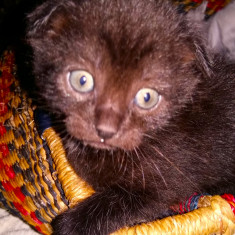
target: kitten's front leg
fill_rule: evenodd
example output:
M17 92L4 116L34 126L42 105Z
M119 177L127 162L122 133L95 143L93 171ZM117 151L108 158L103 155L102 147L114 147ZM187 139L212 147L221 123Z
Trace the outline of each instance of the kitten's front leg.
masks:
M74 208L67 211L58 216L53 220L52 225L54 232L53 234L60 235L80 235L107 235L124 226L147 221L154 219L154 209L156 202L146 195L132 192L130 193L119 188L111 188L101 193L96 193L78 205ZM157 211L158 215L165 210L165 206L157 203Z

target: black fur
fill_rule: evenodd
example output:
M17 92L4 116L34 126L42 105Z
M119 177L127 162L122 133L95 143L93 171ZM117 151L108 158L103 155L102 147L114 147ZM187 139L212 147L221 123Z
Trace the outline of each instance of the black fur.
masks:
M108 234L124 226L150 221L170 215L169 207L178 203L195 192L212 194L235 193L235 73L234 65L228 64L223 59L206 49L198 26L188 22L185 16L177 15L175 7L166 0L51 0L36 9L29 17L28 39L34 50L34 70L37 84L44 100L50 111L65 115L64 121L66 128L63 133L68 159L78 174L94 188L96 193L75 207L56 217L52 223L54 234ZM71 89L67 76L70 71L81 69L88 71L94 78L95 87L91 92L82 94ZM158 105L148 110L139 109L134 100L136 94L141 88L154 88L162 97Z

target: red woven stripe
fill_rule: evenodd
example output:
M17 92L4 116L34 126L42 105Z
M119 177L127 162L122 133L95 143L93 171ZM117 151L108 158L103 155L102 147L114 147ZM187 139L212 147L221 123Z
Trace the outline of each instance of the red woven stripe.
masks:
M11 179L13 179L15 177L15 173L12 167L7 165L4 166L4 167L6 175Z
M0 169L4 168L4 164L0 158Z
M4 89L1 89L0 92L0 98L1 102L5 101L3 102L7 103L6 98L7 94L11 93L10 92L10 89L8 88Z
M0 103L0 116L2 116L7 113L8 109L6 104L4 103Z
M13 75L7 71L3 70L1 75L0 84L0 89L5 89L9 87L13 82Z
M35 222L40 225L43 224L37 217L35 213L33 212L31 212L30 215L31 217L34 221Z
M9 154L9 150L7 144L0 144L0 153L2 158L4 158Z
M35 226L35 229L40 233L44 235L45 235L45 232L44 234L39 226Z
M16 202L13 202L13 203L15 207L19 212L25 216L28 216L29 214L29 212L25 209L24 209L22 205Z
M230 194L223 194L225 195L220 196L227 201L229 203L232 210L235 215L235 199L234 195Z
M2 181L2 183L1 181L2 185L6 191L12 191L14 189L10 182L8 181Z
M203 0L192 0L192 2L201 3L202 3Z
M5 127L1 124L0 127L0 136L2 136L7 132Z
M18 187L14 189L14 192L17 197L23 202L25 199L25 195L22 193L21 188Z

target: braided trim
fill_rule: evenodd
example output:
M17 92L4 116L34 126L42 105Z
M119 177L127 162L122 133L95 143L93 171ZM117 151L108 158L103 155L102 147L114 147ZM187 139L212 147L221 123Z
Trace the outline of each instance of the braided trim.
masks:
M188 213L181 215L177 215L172 217L168 217L154 222L138 225L130 228L124 228L116 232L112 233L112 235L121 235L125 234L132 235L142 235L161 234L174 235L185 234L190 235L201 234L223 234L228 235L235 234L235 218L233 213L228 203L223 199L219 196L205 196L201 202L201 206L205 205L207 207L202 207L198 209Z
M72 207L86 198L90 196L94 193L94 190L75 173L73 169L70 165L66 157L64 149L59 136L57 135L53 129L54 128L49 128L44 131L44 132L42 136L47 142L48 145L51 151L51 155L55 164L55 167L57 171L59 181L61 182L65 195L69 202L69 206Z

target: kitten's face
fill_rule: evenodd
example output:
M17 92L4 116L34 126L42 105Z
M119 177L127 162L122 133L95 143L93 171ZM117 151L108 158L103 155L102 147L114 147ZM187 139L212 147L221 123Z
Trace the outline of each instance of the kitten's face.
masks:
M35 51L35 70L38 77L38 83L51 106L56 108L66 114L66 121L67 131L73 136L94 147L107 149L120 148L128 150L138 147L144 137L164 127L168 122L189 101L198 82L195 71L191 69L195 62L195 58L187 35L181 35L180 31L173 25L176 19L174 13L170 11L168 26L164 25L166 11L164 7L157 9L154 1L133 0L129 1L121 0L117 1L86 1L82 3L75 1L67 1L67 6L53 7L45 24L45 20L38 27L31 32L30 39ZM50 89L46 86L45 82L49 85ZM40 20L35 23L40 24Z
M69 133L86 143L99 148L114 148L118 147L128 149L138 146L144 134L151 129L154 130L157 125L161 125L165 122L169 103L163 93L169 89L169 84L154 78L161 76L161 71L150 74L144 65L137 65L133 68L124 69L113 66L109 60L104 64L89 65L86 60L84 63L77 60L74 62L70 62L68 66L63 73L59 75L57 82L58 88L66 101L66 106L60 108L67 114L66 123ZM107 60L108 55L105 55L106 58L101 58L102 61Z

